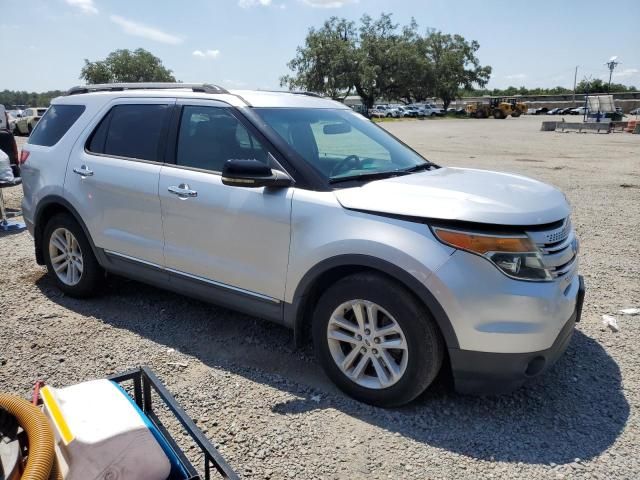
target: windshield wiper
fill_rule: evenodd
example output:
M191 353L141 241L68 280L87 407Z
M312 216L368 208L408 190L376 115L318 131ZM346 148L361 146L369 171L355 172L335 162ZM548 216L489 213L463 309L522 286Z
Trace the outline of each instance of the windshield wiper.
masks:
M388 178L405 175L419 171L426 170L437 165L430 162L426 162L406 169L402 169L387 171L367 173L350 176L332 178L328 179L330 184L350 181L369 180L374 180Z
M416 166L411 167L401 170L404 172L411 173L419 171L426 170L430 169L432 167L436 167L436 164L429 162L424 162L426 163L416 165Z
M388 178L405 175L411 173L406 170L393 170L389 171L375 172L342 177L329 178L329 183L332 184L351 181L372 180Z

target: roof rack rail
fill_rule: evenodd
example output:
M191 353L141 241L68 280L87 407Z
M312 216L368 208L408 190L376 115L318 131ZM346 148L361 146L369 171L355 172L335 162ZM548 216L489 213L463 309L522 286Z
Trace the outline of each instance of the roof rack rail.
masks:
M323 98L322 95L313 92L305 91L292 91L288 93L290 93L298 95L302 95L314 97Z
M321 98L325 98L321 95L313 92L305 91L297 91L283 90L279 90L259 89L258 91L262 92L275 93L285 93L297 95L301 95Z
M93 84L82 86L77 86L73 87L66 92L67 96L71 95L88 93L92 92L107 91L142 90L167 89L190 89L194 92L217 94L223 94L230 93L225 89L219 86L203 83L170 83L152 82L150 83L119 83Z

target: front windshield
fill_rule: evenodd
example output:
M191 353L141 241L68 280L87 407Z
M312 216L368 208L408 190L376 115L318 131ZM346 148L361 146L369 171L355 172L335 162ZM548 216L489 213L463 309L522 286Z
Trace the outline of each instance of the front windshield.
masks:
M360 115L347 109L272 108L256 108L256 113L272 128L301 156L331 182L373 174L380 174L414 170L430 164L416 153L395 139L385 131Z

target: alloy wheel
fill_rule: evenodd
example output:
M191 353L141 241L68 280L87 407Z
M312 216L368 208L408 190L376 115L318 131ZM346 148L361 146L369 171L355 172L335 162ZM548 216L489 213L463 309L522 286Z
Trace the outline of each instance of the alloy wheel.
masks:
M356 299L341 304L332 314L327 327L327 340L333 360L344 375L360 386L371 389L380 389L387 388L397 383L405 373L408 362L408 347L404 332L393 316L376 303L366 300Z
M49 242L49 255L52 267L58 278L65 284L71 286L77 285L81 280L83 269L83 255L79 244L72 232L65 228L61 227L52 232Z

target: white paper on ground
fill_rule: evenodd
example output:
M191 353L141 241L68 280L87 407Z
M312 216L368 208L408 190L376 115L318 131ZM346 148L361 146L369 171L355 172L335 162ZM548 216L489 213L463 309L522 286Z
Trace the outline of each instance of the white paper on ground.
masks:
M614 332L618 332L620 330L619 329L616 318L612 316L608 315L602 315L602 321L604 325Z

